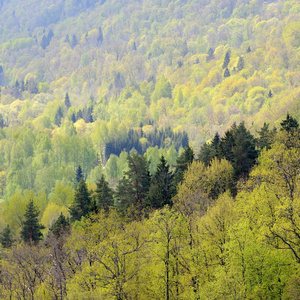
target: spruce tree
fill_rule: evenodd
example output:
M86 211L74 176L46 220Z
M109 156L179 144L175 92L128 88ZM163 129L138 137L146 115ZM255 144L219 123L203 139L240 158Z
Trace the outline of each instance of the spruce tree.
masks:
M76 181L79 182L80 182L81 178L83 178L83 175L81 165L79 165L76 171Z
M100 45L103 41L103 33L101 27L99 27L98 30L98 35L97 40Z
M61 119L63 116L63 112L61 107L59 105L59 107L55 115L55 124L58 126L62 125L61 124Z
M288 112L287 115L287 116L285 120L284 120L280 123L281 127L280 129L281 131L285 131L289 133L299 128L299 125L296 119L290 116Z
M43 225L39 223L38 218L39 212L36 206L34 205L33 200L30 200L26 208L26 212L24 216L25 218L21 232L21 236L24 242L29 243L36 243L41 240L43 236L41 232L41 230L45 228L44 227Z
M149 171L149 163L145 157L136 152L132 152L127 158L128 164L128 170L124 174L125 176L119 182L117 188L116 194L117 202L117 206L123 211L124 211L131 206L135 206L140 214L142 209L146 206L147 195L149 190L151 177Z
M229 50L228 50L225 55L225 56L222 68L224 69L227 68L230 62L231 51Z
M4 229L0 236L0 241L2 245L3 248L11 248L11 247L13 243L12 233L9 225L7 225Z
M80 181L75 193L75 197L73 202L70 208L71 222L73 222L77 220L80 220L83 216L87 216L90 213L91 201L90 195L87 188L85 181L83 177L81 177Z
M113 206L113 193L108 183L105 179L104 175L102 175L99 181L96 183L97 187L95 192L95 196L96 204L98 209L104 209L107 213L109 209L109 207Z
M56 238L58 238L65 233L68 233L70 230L70 223L68 218L67 218L61 213L60 215L53 225L49 228L50 232L52 232Z
M173 173L169 171L169 167L163 155L160 159L160 163L158 164L157 169L151 180L151 183L148 196L149 205L154 208L161 208L165 205L172 205L172 198L175 194L176 189L174 185L173 177Z
M68 91L65 96L65 101L64 102L67 109L69 109L71 107L70 100L68 93Z
M188 144L187 146L182 154L177 158L175 167L176 167L174 178L174 183L176 187L180 181L181 182L183 180L183 176L185 169L186 171L189 165L194 159L194 152L190 146Z
M48 45L49 45L47 37L44 35L43 35L40 45L41 46L44 51Z
M244 63L244 58L240 56L237 64L237 70L240 71L243 69L244 69L244 67L245 61Z
M224 78L230 77L230 72L228 68L226 68L224 72Z

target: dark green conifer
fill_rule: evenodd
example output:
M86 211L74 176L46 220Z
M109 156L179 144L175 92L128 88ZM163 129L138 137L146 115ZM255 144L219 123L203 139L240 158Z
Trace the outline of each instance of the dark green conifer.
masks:
M230 62L231 51L229 50L228 50L225 55L225 56L222 68L224 69L227 68Z
M244 58L241 56L240 55L237 65L237 70L240 71L243 69L244 69L245 61L244 63Z
M43 35L40 45L41 46L44 51L48 45L49 45L47 37L44 35Z
M230 77L230 72L228 68L226 68L224 72L224 78Z
M2 232L0 236L0 241L2 245L3 248L11 248L11 247L13 243L12 233L9 225L7 225Z
M36 243L41 240L43 236L41 232L41 230L45 228L44 227L43 225L39 223L38 218L39 212L36 206L34 205L33 200L30 200L26 208L26 212L24 216L25 218L21 232L21 236L23 241L27 243Z
M146 206L146 198L149 190L151 177L149 171L149 163L145 157L135 151L127 157L128 165L128 171L124 172L125 176L119 181L116 192L117 206L123 211L132 206L132 205L136 207L139 212Z
M285 120L284 120L280 123L281 127L280 131L285 131L289 133L297 129L298 129L299 125L296 119L290 116L288 112L287 115L287 116Z
M58 238L64 234L69 232L70 230L70 223L68 218L67 218L61 213L60 215L53 225L49 228L50 232L52 232L56 238Z
M181 182L183 180L183 176L185 169L186 171L189 165L194 159L194 152L190 146L188 145L187 145L183 152L176 160L176 164L175 166L176 168L174 178L174 183L176 187L180 181Z
M172 205L172 198L175 194L176 189L174 185L173 177L173 173L169 171L169 166L165 160L164 156L162 156L158 165L155 173L152 178L148 196L149 201L149 205L154 208L161 208L165 205Z
M113 194L112 190L109 186L108 182L105 179L104 175L102 175L99 181L96 183L97 187L95 193L95 198L98 209L104 209L107 213L109 209L109 207L113 206Z
M64 102L67 109L69 109L71 107L70 100L68 93L68 91L65 96L65 101Z
M81 165L79 165L76 171L76 181L79 182L80 182L81 178L83 178L83 174L82 170Z
M70 208L71 222L73 222L77 220L80 220L83 216L87 216L90 212L91 204L91 199L85 181L83 177L81 177L80 181L75 193L75 197L73 202Z

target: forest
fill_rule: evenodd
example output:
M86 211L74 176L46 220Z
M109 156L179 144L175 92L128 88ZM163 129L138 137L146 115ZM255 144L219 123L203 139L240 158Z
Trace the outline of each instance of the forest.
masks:
M299 211L300 29L300 5L297 0L162 0L130 0L126 1L86 0L0 0L0 299L300 299Z

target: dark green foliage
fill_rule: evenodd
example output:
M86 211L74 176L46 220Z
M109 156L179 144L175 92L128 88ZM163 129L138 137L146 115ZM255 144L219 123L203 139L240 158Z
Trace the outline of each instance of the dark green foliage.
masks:
M243 69L244 69L245 64L244 59L244 58L240 56L237 64L237 70L240 71Z
M11 248L11 247L13 243L12 233L9 225L7 225L3 230L0 236L0 241L2 245L3 248Z
M174 185L173 178L173 173L169 171L169 166L165 160L164 156L162 156L158 165L155 173L152 178L148 197L149 205L154 208L161 208L165 205L172 205L172 198L175 194L176 189Z
M104 175L102 175L99 181L96 183L97 187L94 195L96 203L97 208L99 209L103 209L107 212L109 211L109 207L113 206L114 202L113 201L113 192L109 186L108 182L105 179Z
M83 114L81 109L79 109L77 113L76 119L78 120L82 118L83 118Z
M53 29L50 29L47 35L47 37L48 45L49 45L54 35L53 31L51 30Z
M177 158L175 167L176 167L174 178L174 183L176 187L180 181L181 182L183 180L183 176L185 169L186 171L189 165L194 159L194 152L192 148L191 148L188 144L181 155Z
M72 37L70 44L72 48L73 49L78 43L78 41L76 36L75 33Z
M58 126L62 125L61 124L61 120L63 117L63 112L61 107L59 105L59 107L55 115L55 124Z
M218 156L218 150L220 141L220 137L218 133L216 133L211 143L209 144L205 143L201 148L198 156L198 160L203 162L206 166L210 165L211 160L216 156Z
M214 49L213 49L210 47L208 51L208 56L206 58L207 63L208 62L213 59L214 59Z
M219 146L219 158L225 158L232 163L234 170L235 179L237 180L241 177L247 176L250 170L255 163L258 156L258 153L256 149L256 142L254 137L246 128L244 122L241 122L238 126L234 123L231 129L226 131L224 136L221 140Z
M76 121L76 117L74 112L71 117L71 120L74 124Z
M47 37L44 35L43 36L41 40L40 46L41 46L44 51L48 45L49 45Z
M227 68L230 62L231 51L229 50L228 50L225 55L224 61L222 67L223 69Z
M98 31L99 31L97 39L97 40L100 45L103 41L103 35L101 27L99 27Z
M70 222L68 218L67 218L61 213L57 220L55 222L49 229L49 231L53 233L56 238L58 238L63 235L70 232Z
M68 91L65 96L65 100L64 103L67 109L69 109L71 107L70 100L68 93Z
M259 136L258 135L257 144L256 142L258 149L260 149L261 150L265 148L270 150L272 142L274 136L276 132L276 130L270 131L269 129L269 125L268 123L264 123L263 127L258 131L257 132Z
M129 130L128 135L121 140L120 139L107 142L105 150L105 156L107 160L111 154L115 154L118 157L123 150L130 152L134 148L138 153L143 154L145 150L139 140L144 137L148 140L147 147L151 147L166 148L172 146L178 151L181 147L185 148L188 143L188 136L186 132L182 132L174 133L171 128L168 128L159 130L156 129L152 132L145 135L142 130Z
M151 177L149 171L149 163L145 157L136 152L134 152L127 157L128 165L128 171L125 172L125 176L120 180L118 184L116 193L117 205L122 211L124 211L133 205L136 207L139 212L146 206L146 198L149 190Z
M42 239L43 235L41 232L42 229L44 229L44 226L40 224L38 220L39 212L36 206L34 205L33 200L30 200L26 208L26 212L24 216L25 218L22 228L21 233L21 237L24 242L29 243L36 243Z
M269 90L268 95L269 98L272 98L273 96L272 92L273 91Z
M80 182L81 178L83 178L83 174L82 170L81 165L79 165L76 171L76 181L79 182Z
M230 72L228 68L226 68L224 72L224 78L230 77Z
M281 127L281 129L279 130L283 131L283 130L289 133L290 133L295 130L299 128L299 125L296 119L290 116L288 112L287 115L287 116L285 120L284 120L280 123Z
M125 81L123 75L119 72L118 71L115 75L114 80L114 84L117 89L120 89L124 87L125 85Z
M71 218L71 222L73 222L77 220L80 220L83 216L87 216L90 212L91 204L91 199L85 181L83 177L81 177L79 184L76 190L75 195L74 201L71 206L70 209Z

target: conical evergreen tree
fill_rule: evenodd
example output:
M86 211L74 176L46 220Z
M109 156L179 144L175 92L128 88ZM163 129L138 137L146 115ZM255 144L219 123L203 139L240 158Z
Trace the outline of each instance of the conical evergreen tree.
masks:
M12 233L10 228L8 224L4 229L0 236L0 241L1 243L3 248L11 248L11 247L13 243Z
M45 229L43 225L39 223L38 218L39 212L35 205L34 206L33 200L30 200L26 208L26 212L24 216L25 217L25 221L23 222L23 226L21 232L21 236L24 242L32 242L36 243L40 240L41 240L43 236L41 232L41 229Z
M103 209L107 212L108 211L110 206L113 206L113 193L108 183L105 179L104 175L102 175L99 181L96 183L97 187L95 192L95 196L96 204L98 209Z
M237 64L237 70L240 71L243 69L244 69L245 61L244 63L244 58L240 56Z
M183 180L183 176L185 169L186 171L189 165L194 159L194 152L190 146L188 144L187 146L182 154L177 158L175 167L176 167L174 178L174 183L176 187L180 181L181 182Z
M71 223L77 220L80 220L83 216L87 216L90 213L91 201L90 195L87 188L85 181L83 177L81 177L80 181L75 193L75 197L73 202L70 208L71 219Z
M116 193L117 203L118 207L123 211L133 205L140 211L145 207L146 203L146 197L149 190L151 177L149 171L149 163L145 157L136 152L134 152L127 157L128 165L128 170L123 178L119 182Z
M288 112L287 115L287 116L285 120L284 120L280 123L281 127L280 131L285 131L289 133L299 128L299 124L298 124L297 120L290 116Z
M68 91L65 96L65 101L64 102L67 109L69 109L71 107L70 100L68 93Z
M76 171L76 181L79 182L80 182L81 178L83 178L83 174L82 170L81 165L79 165Z
M60 215L53 225L49 228L50 232L51 232L58 238L65 233L68 233L70 230L70 223L68 218L67 218L61 213Z
M172 198L175 194L176 189L174 185L173 177L173 173L169 171L169 166L165 160L164 156L162 156L158 165L155 173L152 178L148 196L149 201L149 205L154 208L160 208L166 205L172 205Z
M230 77L230 72L228 68L226 68L224 72L224 78Z
M225 56L222 68L224 69L227 68L230 62L231 51L229 50L228 50L225 55Z

